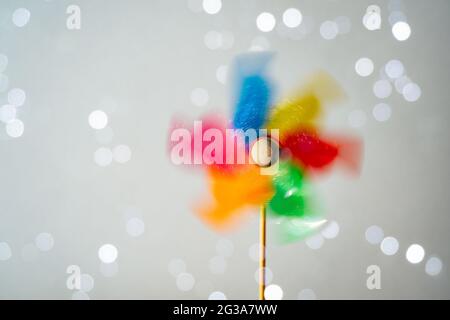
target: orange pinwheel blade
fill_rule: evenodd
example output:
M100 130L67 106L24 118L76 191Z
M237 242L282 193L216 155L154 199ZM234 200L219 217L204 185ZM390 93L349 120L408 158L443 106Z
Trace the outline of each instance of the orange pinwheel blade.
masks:
M231 172L225 172L211 169L207 172L210 183L210 188L213 200L212 202L200 204L197 209L198 213L203 220L217 229L226 229L235 225L241 215L242 211L248 207L260 205L267 202L273 195L274 191L272 185L271 177L266 175L261 175L260 168L254 165L244 165Z

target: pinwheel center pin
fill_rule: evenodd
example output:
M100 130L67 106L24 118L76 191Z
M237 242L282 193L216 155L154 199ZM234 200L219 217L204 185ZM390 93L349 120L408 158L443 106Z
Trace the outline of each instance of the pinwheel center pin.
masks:
M265 168L269 167L278 161L279 157L279 147L278 143L270 137L266 136L265 137L261 137L256 140L252 145L250 151L250 157L253 162L254 163L259 166Z

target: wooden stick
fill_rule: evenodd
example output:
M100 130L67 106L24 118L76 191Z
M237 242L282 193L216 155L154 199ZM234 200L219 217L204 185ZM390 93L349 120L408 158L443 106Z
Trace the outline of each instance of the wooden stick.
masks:
M265 278L266 256L266 208L263 204L260 209L260 218L259 241L260 245L259 252L259 300L265 300L264 296L265 284Z

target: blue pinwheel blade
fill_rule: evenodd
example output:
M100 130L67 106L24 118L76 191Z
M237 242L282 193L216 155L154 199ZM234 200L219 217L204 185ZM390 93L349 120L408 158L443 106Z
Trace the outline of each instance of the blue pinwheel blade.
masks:
M272 86L267 71L268 65L272 58L273 54L267 52L265 53L254 53L242 55L235 60L234 79L235 92L234 93L234 104L233 127L236 129L241 129L245 131L249 129L261 129L266 121L272 97Z

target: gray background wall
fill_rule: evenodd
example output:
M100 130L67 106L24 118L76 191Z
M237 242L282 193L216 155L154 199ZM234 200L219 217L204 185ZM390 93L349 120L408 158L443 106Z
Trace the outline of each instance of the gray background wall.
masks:
M8 243L12 256L0 262L0 298L46 298L71 299L73 292L66 287L66 267L75 263L95 280L94 288L86 294L92 299L133 298L207 298L212 291L221 291L229 298L256 299L257 284L253 276L258 264L249 258L249 249L257 240L257 216L230 234L215 234L190 213L193 202L206 191L203 175L170 164L166 150L167 132L172 115L181 113L193 118L211 110L229 111L229 88L216 80L216 67L229 64L236 54L247 51L256 37L264 37L277 54L273 72L280 96L285 95L311 72L319 68L326 70L338 79L350 98L330 114L329 126L349 131L348 115L357 108L368 115L365 125L351 131L365 139L364 168L356 181L338 172L321 179L318 185L328 218L338 222L341 230L335 239L327 240L319 250L311 250L304 241L280 247L270 239L268 265L273 273L273 281L283 289L285 299L296 299L303 288L313 289L318 299L450 298L449 261L449 114L450 47L448 41L450 2L446 0L425 1L403 0L402 9L412 29L411 37L405 42L396 41L390 30L388 1L372 1L381 7L382 29L368 32L361 20L370 1L224 1L221 11L215 15L191 11L187 1L50 1L0 0L0 52L8 57L8 66L3 72L9 79L9 88L0 94L0 105L6 104L8 89L18 87L26 91L26 103L18 109L18 115L26 129L20 138L11 138L5 132L5 125L0 123L0 242ZM382 123L374 119L371 108L380 101L371 91L381 68L391 59L401 59L409 75L423 90L418 102L408 103L396 91L385 101L392 107L392 118ZM102 145L111 148L119 144L127 144L133 153L130 162L100 167L93 161L94 153ZM281 15L289 7L299 8L310 27L308 34L294 39L283 34ZM385 234L398 238L400 249L394 256L385 256L378 246L369 244L363 235L370 225L382 226ZM94 109L105 109L114 135L110 143L100 144L87 119ZM351 31L328 41L322 38L319 31L321 22L345 15L351 22ZM192 290L181 291L167 268L173 259L182 259L196 282ZM97 251L105 243L112 243L118 248L117 273L112 277L104 277ZM226 272L213 275L208 263L216 254L216 242L224 237L233 243L233 254L226 258ZM210 50L204 45L204 36L209 30L227 31L235 38L230 49ZM145 224L145 231L140 237L131 237L126 231L124 214L130 213L130 206ZM256 29L255 18L263 11L273 12L278 25L272 32L264 33ZM420 243L426 251L425 260L415 266L405 259L406 248L413 243ZM68 30L66 9L69 4L81 6L81 30ZM358 77L353 67L360 57L370 57L375 65L375 72L367 78ZM368 290L366 268L373 264L380 266L382 290ZM34 237L43 232L50 233L54 240L54 248L43 253L34 247ZM32 12L29 23L20 29L12 23L11 15L20 6ZM439 276L431 277L424 272L425 263L435 253L444 266ZM201 107L192 105L189 94L196 87L206 88L209 102Z

